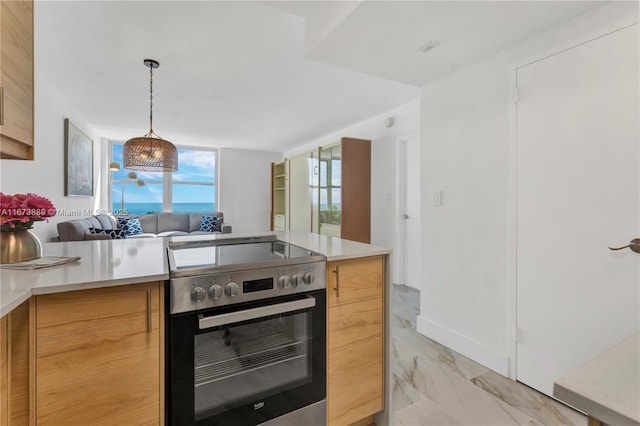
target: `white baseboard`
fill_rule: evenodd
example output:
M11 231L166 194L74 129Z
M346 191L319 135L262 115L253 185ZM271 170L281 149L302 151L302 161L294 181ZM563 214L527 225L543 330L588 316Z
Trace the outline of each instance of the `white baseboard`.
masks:
M507 377L508 373L509 360L508 356L470 338L457 332L432 321L420 315L417 319L417 331L429 338L473 360L494 371Z
M400 281L394 281L394 284L399 285L403 285L413 289L416 290L420 291L421 290L420 287L412 285L413 284L398 282Z

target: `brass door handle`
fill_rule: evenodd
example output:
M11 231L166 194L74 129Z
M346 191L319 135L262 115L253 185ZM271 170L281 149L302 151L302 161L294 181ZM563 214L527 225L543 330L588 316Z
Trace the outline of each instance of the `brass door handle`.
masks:
M151 289L147 289L146 291L147 299L147 331L148 333L152 333L152 296Z
M615 248L609 247L609 249L614 251L621 250L628 248L630 248L633 252L638 253L640 254L640 238L636 238L636 239L631 240L629 244L625 246Z

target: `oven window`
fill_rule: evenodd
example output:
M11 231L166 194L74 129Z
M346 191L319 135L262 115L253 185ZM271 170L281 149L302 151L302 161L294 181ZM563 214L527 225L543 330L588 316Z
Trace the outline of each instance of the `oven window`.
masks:
M217 327L212 331L196 335L194 339L194 407L196 420L206 417L221 409L225 409L279 392L311 381L311 316L308 310L293 314L272 316L254 322L234 324Z

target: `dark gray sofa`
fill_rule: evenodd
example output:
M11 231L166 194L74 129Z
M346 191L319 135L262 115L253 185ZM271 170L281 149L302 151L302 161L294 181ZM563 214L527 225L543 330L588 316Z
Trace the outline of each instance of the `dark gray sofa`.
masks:
M184 213L171 213L167 212L139 216L143 232L142 234L127 236L127 238L149 238L184 235L204 235L212 233L200 231L200 227L203 215L213 216L217 218L215 233L232 233L232 226L224 224L224 216L222 212ZM95 228L107 230L118 229L117 218L111 215L95 215L89 217L61 222L57 224L59 235L51 241L75 241L105 239L111 239L107 234L91 234L90 228Z

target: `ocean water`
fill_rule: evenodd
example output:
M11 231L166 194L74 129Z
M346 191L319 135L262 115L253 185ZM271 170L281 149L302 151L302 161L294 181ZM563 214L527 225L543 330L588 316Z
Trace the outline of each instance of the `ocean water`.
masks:
M157 213L162 212L162 203L138 203L126 202L124 206L124 210L123 214L128 214L141 215L151 213ZM172 211L177 213L188 212L211 212L215 211L215 203L173 203L172 207ZM120 202L115 202L112 206L114 212L120 214L121 207Z

